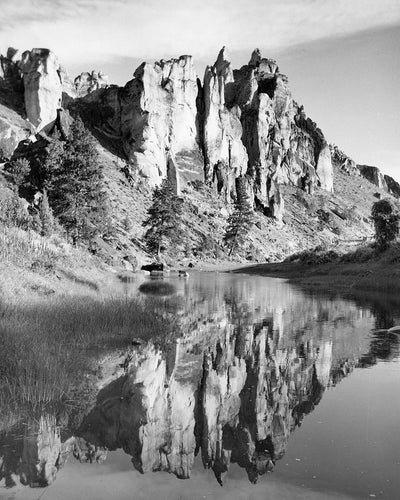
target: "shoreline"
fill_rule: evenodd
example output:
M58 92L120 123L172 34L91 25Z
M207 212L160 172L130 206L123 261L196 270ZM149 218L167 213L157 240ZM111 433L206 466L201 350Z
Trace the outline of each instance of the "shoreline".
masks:
M241 267L233 269L231 272L288 279L291 282L303 286L319 288L327 288L343 292L357 292L361 291L390 292L400 291L400 266L396 265L385 265L379 262L357 263L303 264L287 262L268 264L260 264Z

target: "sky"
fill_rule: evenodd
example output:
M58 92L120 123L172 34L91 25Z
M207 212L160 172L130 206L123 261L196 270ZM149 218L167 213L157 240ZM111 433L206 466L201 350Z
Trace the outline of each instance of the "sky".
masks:
M17 0L0 0L0 53L5 53L9 45L22 51L36 47L51 48L72 77L83 71L95 69L108 73L110 82L122 85L132 78L133 72L141 62L172 58L184 54L193 54L197 72L202 76L205 66L214 62L220 49L224 44L228 48L233 66L238 67L247 63L254 48L258 47L264 56L276 59L282 72L288 76L294 99L305 106L306 113L320 126L329 142L334 142L358 163L374 165L400 181L400 0Z

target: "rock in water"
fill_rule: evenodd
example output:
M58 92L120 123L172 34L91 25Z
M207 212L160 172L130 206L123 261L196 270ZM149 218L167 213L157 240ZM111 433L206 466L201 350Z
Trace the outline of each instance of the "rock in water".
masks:
M39 131L54 124L57 116L57 110L61 107L62 91L62 86L61 69L57 58L49 49L40 49L36 48L31 51L25 51L22 56L19 66L23 75L25 106L28 121Z

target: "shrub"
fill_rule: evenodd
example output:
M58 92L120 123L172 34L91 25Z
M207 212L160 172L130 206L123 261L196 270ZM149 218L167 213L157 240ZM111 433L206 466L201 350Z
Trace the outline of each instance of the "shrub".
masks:
M371 260L376 257L376 249L372 246L368 246L364 247L360 247L353 251L342 255L341 260L342 262L357 263L362 263Z
M308 249L294 254L286 258L284 262L298 262L302 264L310 265L330 263L335 262L339 259L339 255L336 251L332 250L327 251L320 247L316 247L313 249Z
M375 231L375 238L379 249L383 249L387 248L391 242L395 240L399 232L399 214L397 208L390 199L385 198L374 203L372 207L371 216L374 223Z

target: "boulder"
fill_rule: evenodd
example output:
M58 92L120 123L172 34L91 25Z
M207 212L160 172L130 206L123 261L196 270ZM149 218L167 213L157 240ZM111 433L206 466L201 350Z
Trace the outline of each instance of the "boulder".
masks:
M148 272L157 271L165 271L167 270L167 266L163 263L155 262L154 263L143 265L141 266L141 270L150 271Z

